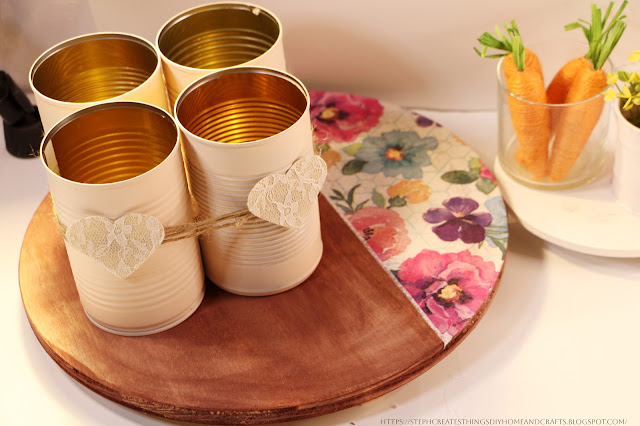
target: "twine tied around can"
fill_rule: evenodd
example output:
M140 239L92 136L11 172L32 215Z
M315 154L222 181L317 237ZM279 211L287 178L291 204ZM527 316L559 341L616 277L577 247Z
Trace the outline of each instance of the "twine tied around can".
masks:
M98 262L119 278L125 279L138 269L161 244L168 243L205 234L215 230L234 226L239 227L262 220L286 227L300 228L310 213L312 206L319 193L327 174L327 165L318 155L308 155L296 161L285 174L271 174L257 182L249 194L246 208L214 217L203 218L190 223L164 227L154 216L138 213L133 213L122 216L114 220L100 216L89 216L78 219L67 228L60 222L54 209L53 215L58 229L68 243Z

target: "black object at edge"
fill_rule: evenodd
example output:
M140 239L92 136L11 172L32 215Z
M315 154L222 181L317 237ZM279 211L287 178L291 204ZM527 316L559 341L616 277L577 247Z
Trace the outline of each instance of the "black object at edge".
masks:
M6 148L10 154L20 158L36 157L39 153L39 149L42 137L44 132L37 107L33 106L22 90L17 86L8 74L4 71L0 70L0 116L2 116Z

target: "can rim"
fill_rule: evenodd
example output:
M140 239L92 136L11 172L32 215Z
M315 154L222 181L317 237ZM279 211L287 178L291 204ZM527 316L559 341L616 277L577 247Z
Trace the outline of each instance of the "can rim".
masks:
M68 105L90 105L96 102L105 102L111 99L116 99L137 89L151 79L161 69L161 61L159 52L153 44L144 38L137 35L121 32L95 32L70 38L56 44L45 51L34 61L29 71L29 83L33 92L41 96L57 103ZM156 59L156 65L153 72L139 85L121 94L103 101L79 102L73 102L56 99L46 95L39 90L34 83L34 78L40 66L57 53L72 46L95 40L111 40L109 39L130 41L138 44L146 48L153 53Z
M278 28L278 35L272 45L265 51L258 56L248 61L228 68L239 67L249 65L254 61L261 58L276 47L281 41L283 36L282 25L277 16L272 12L262 6L251 3L243 2L227 2L223 3L215 3L202 6L197 6L180 12L167 20L160 28L156 35L155 42L158 55L165 61L175 67L185 71L197 71L216 70L222 68L198 68L186 66L176 62L166 56L160 47L160 41L166 31L172 26L196 14L212 10L226 8L234 9L251 10L257 9L264 13L275 22Z
M310 96L308 91L304 85L299 79L292 75L283 71L272 68L264 67L252 67L240 66L225 69L206 75L194 81L180 93L174 105L173 115L177 121L180 131L201 143L213 145L222 149L247 149L268 143L271 140L292 127L302 119L310 107ZM242 73L254 73L270 75L290 82L300 90L304 96L306 102L305 109L298 119L286 129L280 132L265 138L247 142L237 143L228 143L210 140L201 137L193 133L183 125L178 116L178 111L184 100L188 95L200 87L225 75L236 74Z
M109 187L113 188L130 183L152 174L173 155L180 150L180 130L176 119L166 111L154 105L143 102L135 101L113 101L94 104L78 110L58 121L43 137L40 147L40 159L47 172L59 179L72 184L84 187L98 188L102 187L104 188ZM147 171L133 177L115 182L101 183L92 183L80 182L68 179L54 172L49 166L47 162L45 152L48 145L57 132L71 122L78 118L92 113L97 111L114 108L135 108L148 110L158 115L163 119L168 119L172 124L176 132L176 136L173 147L163 160Z

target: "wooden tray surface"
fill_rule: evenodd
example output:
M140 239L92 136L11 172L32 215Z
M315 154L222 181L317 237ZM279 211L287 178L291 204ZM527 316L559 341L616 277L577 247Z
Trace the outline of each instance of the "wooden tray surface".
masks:
M104 397L137 410L170 419L210 424L269 423L319 416L357 405L382 395L415 378L449 353L475 326L488 307L498 286L507 243L506 214L495 180L473 152L456 137L436 123L395 106L353 95L312 91L312 121L326 133L323 157L331 168L320 203L324 255L314 274L300 286L281 294L264 297L244 297L227 293L208 283L203 303L190 318L172 329L151 336L129 337L114 335L97 328L87 318L80 303L63 242L53 221L51 197L47 196L34 215L26 232L20 257L19 277L24 307L34 333L48 354L73 378ZM466 207L474 203L475 208L492 211L492 226L486 228L486 242L446 242L422 216L428 208L467 208L466 219L471 225L478 216ZM393 170L382 156L384 170L376 174L362 165L379 161L371 155L371 147L400 153L428 149L430 156ZM415 275L416 266L435 268L440 264L437 280L465 297L454 303L443 301L430 283ZM461 273L479 273L468 288L455 275L457 267ZM362 117L359 140L354 138L353 116ZM333 114L338 121L324 120L338 108L349 113ZM422 180L410 180L420 166ZM388 172L404 173L393 178ZM413 281L402 281L414 273Z
M48 354L73 378L104 397L143 412L178 420L214 424L275 422L321 415L359 404L381 395L416 377L443 356L444 345L384 270L329 204L321 197L322 228L325 251L320 266L304 284L282 294L265 297L243 297L224 292L209 283L203 304L188 320L167 331L150 336L127 337L110 334L92 325L85 315L79 300L61 236L57 233L52 217L52 204L49 195L36 212L26 233L20 258L20 284L24 306L33 331Z

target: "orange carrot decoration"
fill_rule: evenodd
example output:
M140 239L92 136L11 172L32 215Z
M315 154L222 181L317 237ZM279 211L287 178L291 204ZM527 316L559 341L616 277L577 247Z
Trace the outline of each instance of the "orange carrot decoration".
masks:
M600 46L591 43L596 41L612 29L613 24L619 20L624 19L624 16L620 16L628 1L625 0L619 9L606 30L602 34L601 32L613 6L613 2L610 3L601 24L586 28L580 21L566 25L564 30L569 30L577 28L582 28L589 45L589 49L585 56L580 57L569 60L556 74L547 89L547 99L549 103L557 104L566 103L565 100L571 86L577 75L581 70L593 68L593 55L599 53ZM592 8L596 7L592 4Z
M560 104L565 103L566 96L578 73L584 69L593 67L591 61L585 57L578 57L567 62L556 74L546 90L547 96L547 101L552 104Z
M524 48L524 68L535 72L540 75L541 79L543 76L542 68L538 57L534 52L527 48ZM515 72L519 71L513 59L512 53L505 55L510 59L505 59L503 63L503 69L505 76L506 80L510 79Z
M576 65L575 75L569 85L558 84L553 90L560 99L566 91L561 103L567 104L579 102L589 99L603 93L607 85L607 75L602 68L626 28L626 24L622 21L625 17L620 14L628 2L625 0L609 25L605 26L613 5L611 1L603 20L600 11L594 4L591 8L592 18L590 25L585 25L580 21L566 26L565 29L582 28L589 43L589 50L585 57L587 61L586 65ZM549 179L554 182L563 181L579 157L601 115L604 104L604 95L592 100L564 109L554 128L556 135L552 148L549 169Z
M495 28L497 37L487 32L483 33L478 39L479 43L484 46L483 51L473 48L479 56L486 58L497 58L505 56L510 59L506 59L503 63L503 70L505 74L505 78L509 79L514 72L518 71L518 68L513 60L513 38L520 35L517 27L515 21L511 21L511 27L504 26L507 32L507 36L503 35L497 25ZM524 59L524 63L523 68L530 68L536 71L541 77L543 76L541 64L536 54L528 48L524 48L524 52L522 55ZM505 52L489 55L485 54L488 48L493 48Z
M539 61L534 53L524 47L516 24L513 20L510 27L505 27L507 31L507 36L503 35L496 26L496 31L498 38L486 32L477 39L485 48L481 51L475 49L480 56L490 58L504 56L503 67L507 87L510 92L508 100L512 124L518 141L520 145L515 157L521 165L530 171L534 180L542 180L547 174L548 145L550 137L550 118L548 109L544 106L547 102L542 73ZM486 55L486 51L489 47L508 52L503 54Z

